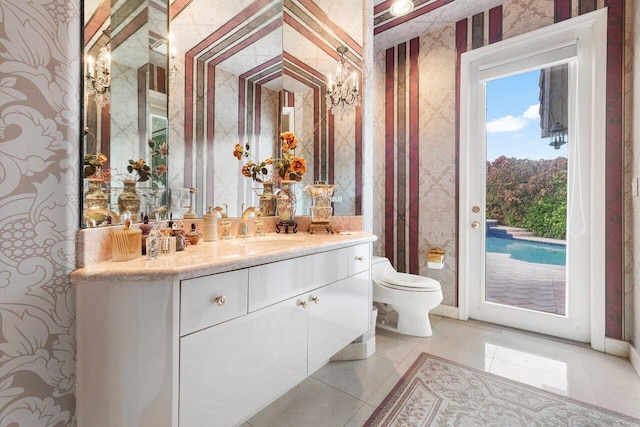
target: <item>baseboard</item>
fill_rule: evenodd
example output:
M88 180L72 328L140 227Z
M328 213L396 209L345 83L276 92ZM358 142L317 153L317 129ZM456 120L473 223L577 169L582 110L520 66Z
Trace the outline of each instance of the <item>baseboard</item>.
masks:
M629 358L629 349L630 347L629 342L625 341L618 340L610 338L605 338L605 353L625 358Z
M640 354L636 348L632 345L629 345L629 359L639 377L640 375Z
M457 319L459 319L459 309L460 308L441 304L435 308L430 311L430 313L435 315Z

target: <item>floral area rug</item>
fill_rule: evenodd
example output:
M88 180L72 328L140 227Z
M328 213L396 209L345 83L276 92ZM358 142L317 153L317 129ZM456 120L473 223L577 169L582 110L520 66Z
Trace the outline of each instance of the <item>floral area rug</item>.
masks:
M488 373L466 367L423 352L364 425L368 427L379 426L407 427L417 426L554 426L640 426L640 420L592 405L561 396Z

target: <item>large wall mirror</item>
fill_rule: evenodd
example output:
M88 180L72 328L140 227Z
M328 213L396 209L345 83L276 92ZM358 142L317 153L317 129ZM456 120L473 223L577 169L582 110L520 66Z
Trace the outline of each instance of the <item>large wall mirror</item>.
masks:
M256 192L262 185L241 175L241 169L246 160L238 161L233 155L235 145L250 143L252 157L259 160L279 156L281 131L293 131L300 142L295 154L306 159L307 171L295 190L299 192L298 215L308 215L309 199L302 191L305 184L319 181L338 184L334 199L334 214L352 215L361 213L360 195L362 178L361 156L362 136L360 107L343 115L329 111L325 98L329 76L335 74L341 55L337 49L342 46L349 48L344 56L361 84L363 32L362 0L340 4L327 0L221 0L214 3L206 0L174 0L168 8L169 32L155 41L149 36L145 54L140 50L139 63L127 66L138 71L145 61L153 68L150 55L165 53L165 67L149 71L146 99L134 94L130 79L128 98L115 102L115 88L112 83L111 110L121 109L128 121L114 123L113 112L109 132L104 132L100 121L105 114L97 113L95 132L88 117L86 123L98 143L85 142L88 154L110 150L108 167L112 170L144 155L159 158L160 163L151 165L151 174L168 166L163 187L149 185L141 203L141 209L149 209L161 215L171 211L176 218L183 215L188 204L199 218L208 206L226 206L229 216L238 216L244 206L259 204ZM113 3L130 3L128 10L147 6L149 11L163 8L152 0L127 0ZM160 94L169 94L166 114L151 113L153 97L161 100ZM113 27L111 23L112 82L117 79L118 68L114 66ZM167 146L155 143L150 147L148 141L155 134L161 135ZM90 33L92 12L85 11L85 34ZM165 90L159 90L152 72L164 78ZM95 58L101 44L96 41L87 45ZM144 140L141 131L143 109L147 126ZM157 119L157 133L152 118L167 118L164 128ZM167 188L170 198L160 194L159 188ZM90 116L91 100L87 99L86 115ZM99 40L101 28L89 39ZM158 50L158 40L170 41ZM90 8L89 0L85 0L85 10ZM112 206L119 206L112 195Z
M168 120L167 116L168 72L168 6L166 0L84 0L84 85L83 120L84 178L83 219L86 226L122 223L127 218L139 220L142 212L165 216L168 200Z

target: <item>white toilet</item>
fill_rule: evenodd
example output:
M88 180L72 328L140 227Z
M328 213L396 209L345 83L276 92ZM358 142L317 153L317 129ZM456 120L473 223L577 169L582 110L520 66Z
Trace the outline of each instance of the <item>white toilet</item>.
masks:
M440 283L433 279L422 276L396 272L388 259L383 257L373 257L372 264L373 300L378 309L377 327L412 336L427 337L432 335L432 330L427 313L441 303L443 296Z

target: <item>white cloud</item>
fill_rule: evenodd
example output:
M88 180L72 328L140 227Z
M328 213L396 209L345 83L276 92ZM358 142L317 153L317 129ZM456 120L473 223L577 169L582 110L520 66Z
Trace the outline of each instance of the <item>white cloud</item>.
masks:
M487 123L487 133L502 133L519 131L532 121L539 120L539 103L528 107L526 111L520 116L516 117L509 115L493 120Z

